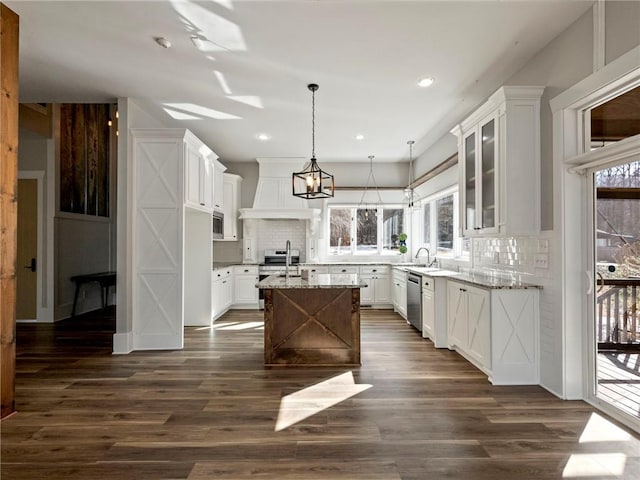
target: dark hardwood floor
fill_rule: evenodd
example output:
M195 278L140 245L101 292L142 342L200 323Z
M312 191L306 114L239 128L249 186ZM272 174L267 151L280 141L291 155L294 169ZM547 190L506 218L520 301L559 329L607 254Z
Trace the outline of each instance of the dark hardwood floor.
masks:
M583 402L559 400L540 387L493 387L484 375L455 353L435 348L393 312L370 310L362 313L362 367L350 370L335 368L263 368L261 311L230 311L211 328L186 328L185 350L111 355L112 309L51 325L18 324L16 396L18 412L1 422L1 480L150 479L385 479L477 479L640 478L640 439L606 420Z

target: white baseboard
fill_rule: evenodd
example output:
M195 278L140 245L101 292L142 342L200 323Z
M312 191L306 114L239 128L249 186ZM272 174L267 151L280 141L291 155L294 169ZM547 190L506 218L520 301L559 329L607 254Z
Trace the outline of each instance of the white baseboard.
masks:
M125 333L115 333L113 336L113 354L127 354L133 351L133 332L127 332Z
M183 335L178 335L160 334L156 335L146 334L132 334L132 342L133 350L176 350L183 349L184 344Z

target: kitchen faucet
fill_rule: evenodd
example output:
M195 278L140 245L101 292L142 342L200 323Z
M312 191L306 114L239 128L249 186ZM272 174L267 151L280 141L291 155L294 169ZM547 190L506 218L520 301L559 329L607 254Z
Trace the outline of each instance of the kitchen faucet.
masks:
M420 247L417 251L415 257L417 259L419 255L419 254L422 250L426 250L427 254L427 260L426 264L429 265L430 263L430 252L428 248L426 247Z
M286 244L285 271L285 280L289 280L289 268L291 261L291 244L290 240L286 240Z

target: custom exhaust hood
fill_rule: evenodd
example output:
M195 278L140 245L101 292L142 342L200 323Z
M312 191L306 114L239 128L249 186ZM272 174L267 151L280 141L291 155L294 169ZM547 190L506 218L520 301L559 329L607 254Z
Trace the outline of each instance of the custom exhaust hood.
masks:
M258 158L259 168L259 176L253 203L253 208L246 208L240 209L240 220L276 219L307 220L314 224L319 221L321 212L320 208L310 208L307 200L292 195L292 186L291 173L302 169L308 160L304 158Z

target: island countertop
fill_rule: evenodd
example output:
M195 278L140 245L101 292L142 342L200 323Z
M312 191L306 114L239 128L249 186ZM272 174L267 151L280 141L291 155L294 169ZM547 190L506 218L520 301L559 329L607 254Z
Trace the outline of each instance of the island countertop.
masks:
M329 288L364 288L369 285L358 274L310 274L308 279L302 279L300 275L294 276L290 275L288 279L283 276L276 275L272 275L262 280L256 284L256 287L263 289L306 289Z

